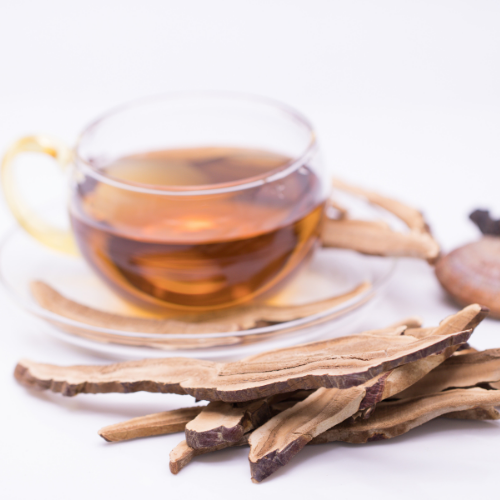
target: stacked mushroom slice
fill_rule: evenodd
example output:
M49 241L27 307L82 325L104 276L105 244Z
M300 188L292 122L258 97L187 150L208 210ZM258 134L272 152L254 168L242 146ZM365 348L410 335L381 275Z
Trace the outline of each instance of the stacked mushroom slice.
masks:
M110 442L185 430L185 437L170 454L170 469L175 475L196 456L234 446L250 445L249 457L252 480L258 483L286 464L306 445L336 441L359 443L396 437L434 418L445 415L454 418L479 419L499 419L500 415L495 408L500 402L500 349L478 352L469 347L467 343L474 329L488 312L479 305L471 305L432 328L422 328L412 319L403 324L350 336L267 352L230 363L218 363L185 358L153 359L102 366L78 366L66 367L21 361L16 368L15 375L18 381L34 389L48 389L71 397L79 393L132 392L141 391L189 394L209 404L144 416L103 428L98 433Z
M328 218L325 223L322 235L322 243L324 247L345 248L372 255L407 257L414 257L424 259L433 264L439 256L440 248L438 244L431 234L430 229L421 212L414 208L399 201L360 187L349 184L339 179L334 179L334 194L329 204L337 214L337 218ZM335 195L338 191L348 193L356 197L363 198L369 203L391 213L405 224L408 230L404 232L393 230L384 220L369 220L352 218L348 210L337 202Z

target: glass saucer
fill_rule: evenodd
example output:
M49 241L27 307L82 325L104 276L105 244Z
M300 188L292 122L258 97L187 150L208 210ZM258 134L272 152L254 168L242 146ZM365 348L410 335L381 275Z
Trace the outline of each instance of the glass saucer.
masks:
M135 358L162 356L181 356L211 358L241 357L262 351L310 341L323 336L333 337L351 333L367 309L382 292L395 268L397 259L362 255L353 251L336 249L319 249L307 265L271 303L276 304L298 304L319 300L348 292L366 280L371 283L371 287L363 293L337 306L305 318L241 331L226 333L217 332L200 334L158 334L124 331L87 325L50 312L40 307L31 296L30 283L35 280L42 280L70 299L95 308L128 316L158 317L134 307L116 296L94 273L82 258L64 255L44 247L16 226L6 234L0 246L0 279L14 301L26 310L45 322L43 331L78 346L120 357Z

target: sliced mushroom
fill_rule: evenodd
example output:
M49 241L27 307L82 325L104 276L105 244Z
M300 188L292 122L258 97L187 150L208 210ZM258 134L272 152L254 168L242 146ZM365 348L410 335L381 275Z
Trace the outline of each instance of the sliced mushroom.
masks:
M116 442L138 438L160 435L184 431L186 424L193 420L205 407L203 406L178 409L147 415L116 424L107 426L99 430L99 435L109 442Z
M453 329L447 335L433 335L432 330L428 336L418 338L408 335L386 335L360 334L307 344L297 347L272 351L231 363L218 363L186 358L150 359L120 363L107 366L79 366L67 367L37 363L26 360L20 361L15 370L15 377L21 383L30 387L43 390L49 389L70 396L83 392L135 392L140 391L191 394L197 398L212 401L243 402L301 389L328 388L347 388L359 385L404 364L467 342L472 332ZM468 314L473 318L484 317L482 306L474 305L463 310L459 315Z

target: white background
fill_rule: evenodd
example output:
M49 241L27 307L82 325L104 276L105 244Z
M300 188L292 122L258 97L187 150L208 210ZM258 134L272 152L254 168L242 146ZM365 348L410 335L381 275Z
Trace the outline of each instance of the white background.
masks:
M284 100L309 116L317 128L327 160L339 176L402 198L424 211L445 251L479 236L467 216L472 208L487 207L500 217L500 2L492 1L232 0L55 1L0 0L0 151L4 151L11 140L30 132L49 132L72 143L87 122L111 106L135 97L178 89L219 89L247 91ZM306 448L293 462L260 486L250 483L246 449L230 450L199 458L176 477L168 472L168 452L181 438L177 434L109 446L95 433L100 427L135 416L191 404L188 397L148 394L81 396L68 400L56 395L31 394L13 381L12 370L20 357L58 363L104 363L107 359L40 335L40 325L17 308L1 290L0 399L0 496L7 499L198 498L463 498L498 495L500 427L497 423L438 420L392 441L359 446L336 444ZM401 265L380 307L362 326L375 327L411 314L421 314L430 325L456 309L437 285L431 269L425 263L406 261ZM482 348L500 346L500 323L488 319L474 336L473 345ZM50 198L56 188L48 175L37 184L43 196ZM0 228L3 232L13 221L3 203L0 209Z

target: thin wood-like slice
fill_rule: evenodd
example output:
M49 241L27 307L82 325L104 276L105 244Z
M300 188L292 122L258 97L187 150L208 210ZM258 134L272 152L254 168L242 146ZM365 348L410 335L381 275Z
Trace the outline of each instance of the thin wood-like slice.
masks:
M370 415L373 408L381 401L394 396L415 384L430 372L441 364L455 352L457 346L452 346L445 349L440 353L431 355L416 361L410 362L380 376L365 384L366 389L366 393L360 405L359 409L365 418Z
M407 257L413 257L425 259L433 262L439 255L440 249L438 244L428 232L411 231L407 233L400 233L387 227L383 227L375 221L371 221L344 219L340 220L328 219L324 223L322 235L322 244L326 247L342 248L354 250L364 254L384 256Z
M500 413L491 404L498 405L500 391L488 391L474 388L475 389L461 389L394 402L383 402L378 405L376 412L367 420L347 420L320 434L307 444L318 444L336 441L344 441L354 443L362 443L395 437L404 433L437 417L477 420L496 420L500 418ZM224 445L210 449L196 450L188 447L185 441L181 442L170 454L170 470L175 474L188 464L195 456L220 450L229 446L243 446L247 444L253 433L248 433L235 445ZM497 395L488 394L492 392L497 392ZM291 401L287 403L297 403Z
M280 467L285 465L309 442L320 433L341 422L356 413L365 394L365 388L361 386L347 389L319 389L303 401L284 411L253 432L250 437L250 451L249 458L251 470L252 481L259 482L268 477Z
M451 388L463 388L475 386L479 384L500 382L500 349L491 349L479 352L474 352L457 356L452 356L443 363L434 369L419 381L401 393L397 394L397 397L403 399L418 396L423 394L436 393Z
M119 423L104 427L98 431L99 435L109 442L116 442L145 437L167 434L184 431L186 424L195 418L205 407L203 406L178 409L152 414L135 418Z
M224 402L218 401L209 403L198 416L186 425L185 432L187 445L194 449L213 448L223 444L238 443L245 434L271 418L271 408L268 399L261 399L237 406Z
M173 334L196 334L220 332L232 332L240 329L235 322L213 322L209 324L203 323L197 324L171 319L135 318L102 311L76 302L63 296L49 285L41 281L33 281L31 285L31 293L41 307L55 314L78 322L97 327L130 332Z
M368 202L378 206L392 213L406 224L410 230L407 234L392 230L387 224L378 221L358 220L349 219L344 212L338 219L327 219L322 236L323 245L328 247L345 248L372 255L393 256L404 256L422 258L432 263L438 258L440 251L439 245L432 236L425 220L419 211L401 202L372 191L348 184L338 179L334 179L334 187L359 197L365 198Z
M264 305L251 305L232 308L226 310L187 314L174 318L162 319L129 317L103 311L83 305L65 297L44 282L36 281L31 283L31 292L38 304L48 311L78 322L97 327L123 331L146 333L171 334L186 334L223 333L250 329L262 324L269 324L290 321L307 317L327 310L349 301L367 292L371 287L370 283L364 282L343 294L318 301L299 305L280 306Z
M286 465L309 441L329 427L333 426L332 422L340 422L360 411L372 408L383 399L389 398L411 386L446 360L459 346L451 346L440 352L400 366L389 372L381 375L362 385L340 391L333 389L319 389L301 402L275 416L251 435L250 440L251 449L249 457L253 480L259 482L269 476L280 467ZM456 329L460 329L477 324L477 317L486 314L478 307L471 307L443 320L433 332L435 336L445 335ZM356 404L350 405L352 399L362 393ZM370 414L365 411L365 417Z
M422 232L428 232L428 226L421 212L414 208L402 202L389 197L384 196L376 192L352 185L336 178L333 183L334 187L343 191L348 192L357 196L363 197L372 204L377 205L392 213L400 219L411 229Z
M250 439L251 451L249 457L253 482L259 482L268 477L280 467L285 465L310 441L317 435L332 426L360 412L366 419L379 402L396 394L409 387L451 356L458 346L451 346L441 352L401 366L381 375L362 385L347 389L319 389L302 401L287 409L282 405L283 412L275 416L251 435ZM445 323L436 329L436 333L447 330L449 326ZM359 395L361 396L350 406L351 399ZM468 314L463 319L464 324L468 324ZM280 408L275 405L274 409Z
M370 417L366 420L360 419L353 421L346 421L328 430L315 438L312 443L317 444L338 441L353 443L363 443L393 438L403 434L416 427L442 415L457 411L470 410L474 408L500 405L500 391L494 391L477 388L470 389L456 389L409 399L380 403Z
M473 331L457 329L445 335L434 335L432 331L427 337L417 338L407 335L368 335L360 334L307 344L297 347L272 351L231 363L220 363L184 358L151 359L121 363L105 366L79 366L65 367L38 363L26 360L20 361L15 370L15 377L21 383L33 388L73 395L83 392L131 392L142 391L187 394L210 401L243 402L301 389L330 388L347 388L359 385L402 365L441 352L446 348L466 343ZM465 309L478 317L483 314L481 306L473 305Z

